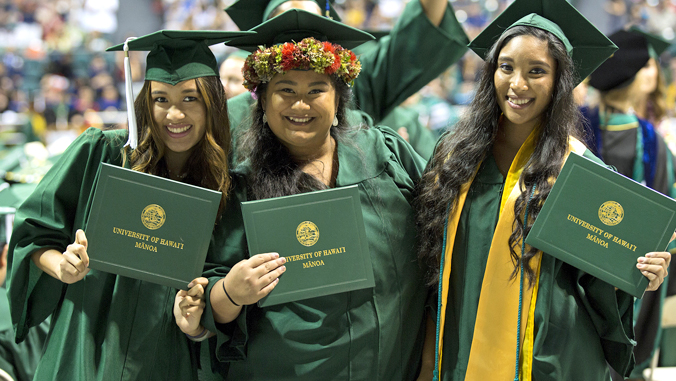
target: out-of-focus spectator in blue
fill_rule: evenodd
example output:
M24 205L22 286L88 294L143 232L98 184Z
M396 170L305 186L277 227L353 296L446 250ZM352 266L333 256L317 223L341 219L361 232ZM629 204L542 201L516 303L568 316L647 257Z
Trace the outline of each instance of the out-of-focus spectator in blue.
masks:
M122 109L122 102L120 94L116 87L112 84L108 84L101 89L101 94L98 100L99 109L102 111L118 111Z

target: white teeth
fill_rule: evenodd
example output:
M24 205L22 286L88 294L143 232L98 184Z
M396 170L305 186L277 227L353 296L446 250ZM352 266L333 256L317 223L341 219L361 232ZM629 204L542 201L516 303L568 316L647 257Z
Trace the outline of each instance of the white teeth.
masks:
M311 118L302 118L288 117L291 121L299 123L304 123L308 122Z
M530 102L533 99L523 99L509 98L509 101L514 104L518 105L522 105Z
M187 131L192 126L188 125L187 126L175 128L170 127L172 126L167 126L168 130L172 133L181 133Z

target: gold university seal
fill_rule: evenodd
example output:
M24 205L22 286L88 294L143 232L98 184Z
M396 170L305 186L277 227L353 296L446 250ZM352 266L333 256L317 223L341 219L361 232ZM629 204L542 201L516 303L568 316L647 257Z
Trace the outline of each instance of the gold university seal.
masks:
M145 227L151 230L155 230L161 227L164 223L166 219L166 214L163 208L156 204L149 204L143 211L141 217L142 222Z
M624 216L624 211L622 207L618 202L612 201L607 201L601 205L598 211L598 216L602 223L609 226L614 226L620 223Z
M319 231L317 225L310 221L304 221L297 226L296 232L296 236L299 242L303 245L308 247L314 245L318 241L319 235Z

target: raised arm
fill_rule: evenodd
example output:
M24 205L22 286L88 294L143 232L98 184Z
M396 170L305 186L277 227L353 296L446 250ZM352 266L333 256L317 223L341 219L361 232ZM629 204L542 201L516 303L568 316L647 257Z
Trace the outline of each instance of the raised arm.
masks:
M428 18L433 25L438 27L443 19L444 14L448 5L448 0L419 0L425 13Z

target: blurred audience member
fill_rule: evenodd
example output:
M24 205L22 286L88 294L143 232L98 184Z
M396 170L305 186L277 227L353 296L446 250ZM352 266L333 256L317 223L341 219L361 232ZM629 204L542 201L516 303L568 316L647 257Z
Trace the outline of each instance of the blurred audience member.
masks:
M249 52L238 50L229 54L220 66L219 70L220 78L225 88L226 94L228 98L231 98L247 91L243 84L244 78L242 72L242 68Z
M121 104L121 98L119 92L113 84L105 85L101 91L100 99L99 97L98 101L99 109L102 111L118 111L122 109Z

